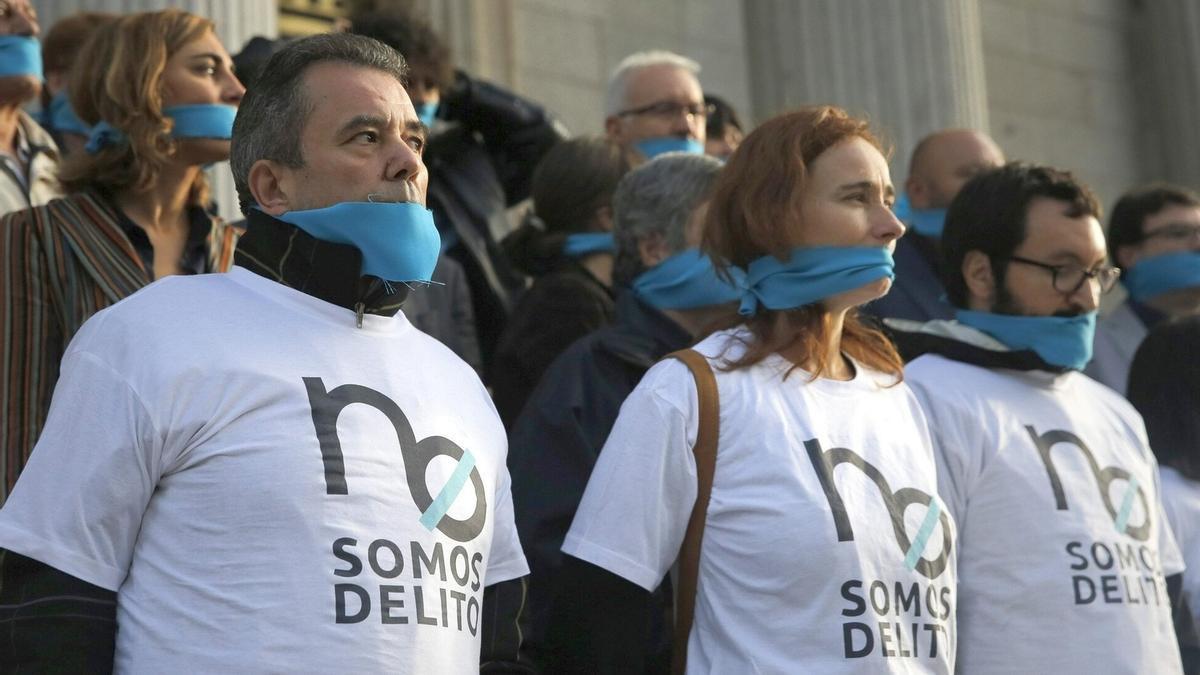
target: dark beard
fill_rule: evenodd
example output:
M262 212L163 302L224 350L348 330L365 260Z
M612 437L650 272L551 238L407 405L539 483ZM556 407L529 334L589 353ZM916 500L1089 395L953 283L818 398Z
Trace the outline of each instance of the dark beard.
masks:
M1007 285L1003 279L1000 279L996 286L996 292L990 310L991 313L998 314L1020 316L1027 316L1028 314L1007 288Z
M997 285L995 297L989 311L996 314L1019 316L1032 316L1009 291L1003 281ZM1087 310L1077 305L1072 305L1071 307L1054 312L1051 316L1069 318L1084 314Z

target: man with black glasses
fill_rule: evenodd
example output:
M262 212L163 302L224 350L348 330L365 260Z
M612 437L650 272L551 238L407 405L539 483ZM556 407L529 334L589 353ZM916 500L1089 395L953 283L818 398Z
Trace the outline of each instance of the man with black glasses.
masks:
M907 357L913 357L905 376L925 411L939 464L939 494L959 526L958 669L970 673L1181 673L1180 644L1187 659L1192 656L1196 633L1180 595L1183 560L1162 512L1156 461L1148 446L1141 418L1123 398L1080 373L1090 358L1099 297L1114 286L1119 271L1108 265L1097 203L1091 192L1067 173L1046 167L1010 164L972 178L950 205L942 237L947 295L956 309L955 320L921 324L891 322Z
M633 163L640 163L665 152L680 152L703 153L706 139L706 105L698 77L700 66L695 61L668 51L656 50L635 53L622 60L610 78L605 103L605 131L609 139L626 149Z
M1086 373L1124 395L1130 365L1135 352L1150 329L1163 320L1200 313L1200 197L1185 188L1168 185L1153 185L1129 192L1118 201L1111 216L1108 237L1108 247L1111 259L1122 269L1122 282L1130 297L1102 319L1097 330L1094 358Z

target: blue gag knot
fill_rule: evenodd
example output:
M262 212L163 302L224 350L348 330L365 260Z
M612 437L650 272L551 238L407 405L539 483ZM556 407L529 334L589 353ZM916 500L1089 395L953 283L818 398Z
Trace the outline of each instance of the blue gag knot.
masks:
M97 154L106 147L113 146L125 142L126 138L125 134L105 121L101 120L94 125L89 133L87 142L85 146L85 151L90 154Z

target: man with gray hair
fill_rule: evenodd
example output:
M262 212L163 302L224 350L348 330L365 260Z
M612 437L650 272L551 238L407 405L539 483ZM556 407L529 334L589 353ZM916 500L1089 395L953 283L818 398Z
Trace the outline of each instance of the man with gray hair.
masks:
M735 314L738 289L716 277L709 258L698 251L707 197L721 166L717 160L701 155L670 153L655 159L628 173L619 184L613 198L614 232L617 248L613 277L618 294L615 323L577 341L549 367L512 428L509 458L517 523L531 567L527 643L531 657L549 672L647 672L669 663L668 627L661 612L670 601L661 593L650 595L597 567L563 556L560 549L594 464L622 404L648 368L665 355L693 343L714 320ZM614 618L601 616L609 606L632 606L635 611ZM608 630L616 626L629 632L620 634Z
M626 149L632 160L638 163L666 152L703 153L706 136L706 108L699 79L700 65L693 60L665 50L654 50L636 53L626 57L614 70L609 82L605 102L605 130L609 139Z
M438 342L414 329L399 311L401 301L429 280L439 252L438 233L425 203L428 174L422 158L426 132L403 85L407 69L399 54L372 38L328 33L291 43L272 56L235 118L231 154L235 180L248 225L229 274L170 277L97 314L80 329L66 354L44 432L0 517L0 545L5 551L0 606L25 608L0 618L5 641L0 660L3 672L480 672L518 669L516 619L501 621L489 604L504 586L521 597L526 566L513 524L504 432L487 392L471 368Z

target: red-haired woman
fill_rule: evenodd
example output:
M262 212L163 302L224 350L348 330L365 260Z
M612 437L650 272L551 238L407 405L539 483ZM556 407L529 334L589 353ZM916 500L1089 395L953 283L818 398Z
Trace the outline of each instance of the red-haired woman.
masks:
M740 320L695 346L714 372L720 399L716 464L700 551L694 618L686 648L688 672L951 673L954 662L955 579L952 523L936 496L937 477L926 423L914 396L901 381L901 360L888 339L859 321L856 308L887 293L893 277L891 251L904 229L891 212L894 191L881 145L865 123L834 108L820 106L780 115L757 128L732 155L713 192L703 246L719 265L742 267L748 273ZM669 359L651 370L626 402L602 452L564 546L566 552L650 591L675 563L697 499L697 461L693 453L700 425L696 380L683 363Z

